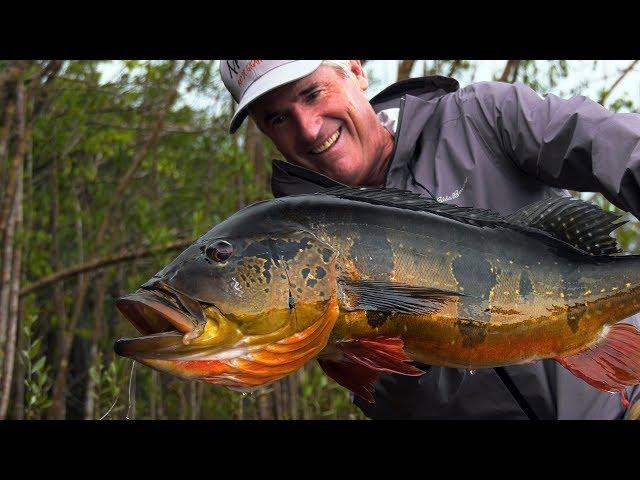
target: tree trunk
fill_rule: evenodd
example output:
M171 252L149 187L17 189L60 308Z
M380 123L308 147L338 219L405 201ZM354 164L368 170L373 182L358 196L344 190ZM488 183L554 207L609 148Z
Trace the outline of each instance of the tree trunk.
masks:
M55 155L53 160L53 164L50 174L51 196L50 226L51 242L51 261L54 271L58 271L61 269L62 261L60 254L58 234L59 200L59 176L62 174L59 156ZM55 339L56 339L52 357L52 364L56 367L61 368L65 344L66 332L67 313L64 298L65 297L62 282L54 284L53 293L53 303L57 318L57 322ZM65 418L66 412L65 399L63 397L54 399L55 410L60 412L55 418L60 419Z
M30 125L26 127L25 120L26 113L25 102L25 94L23 80L25 65L16 67L15 88L18 131L18 139L17 146L14 152L8 177L6 189L3 194L0 210L0 238L4 239L9 217L10 216L18 184L22 179L21 175L23 170L22 166L27 145L27 137L29 137Z
M25 348L25 338L22 327L24 323L25 313L25 307L21 302L18 320L17 355L16 365L14 378L15 386L15 392L13 406L13 418L17 420L23 420L25 415L25 405L24 401L25 391L25 367L24 363L20 358L20 354ZM33 142L30 140L28 150L25 176L26 190L26 196L23 200L23 209L26 205L26 211L24 214L24 232L31 232L32 228L33 211ZM29 252L29 245L28 236L26 236L23 245L24 252Z
M163 393L164 389L163 384L163 376L158 374L158 371L152 372L156 375L157 383L158 388L157 389L158 396L157 409L157 418L162 420L166 419L165 412L164 413Z
M289 398L288 402L289 408L289 418L292 420L298 420L298 388L299 383L298 381L298 377L295 373L287 377L288 385L288 390Z
M0 400L0 420L5 419L7 414L12 384L14 365L16 340L19 314L19 297L20 283L21 261L21 242L17 241L15 247L12 265L10 288L10 293L8 331L6 346L6 353L4 365L4 372L2 396ZM15 231L19 233L22 225L22 200L23 192L22 177L20 177L16 194L15 208L16 212L13 221L15 225Z
M258 390L258 408L259 418L262 420L274 420L274 407L273 402L272 391L273 391L271 387L263 387Z
M102 327L104 319L104 303L105 295L108 283L109 274L106 272L99 277L96 287L96 299L93 328L88 361L87 366L87 373L91 367L95 365L98 357L99 343L100 336L102 332ZM95 381L91 375L87 375L87 382L85 394L85 400L84 419L89 420L94 419L95 403Z
M9 313L11 301L12 277L12 270L14 266L14 238L16 225L22 220L18 218L18 209L21 209L21 193L19 200L17 190L22 188L23 159L26 148L25 129L25 112L24 87L20 78L16 85L16 103L17 145L14 152L14 157L9 179L9 183L15 184L11 198L7 201L8 215L6 227L0 234L2 241L2 269L0 279L0 385L4 385L3 379L5 362L9 361L8 354L9 348L14 347L9 345L10 329L10 317ZM9 185L4 195L9 194Z
M401 61L398 67L397 77L397 81L404 80L410 78L411 72L415 63L415 60L401 60Z
M180 416L180 420L185 420L187 417L187 402L185 392L184 392L186 384L181 381L178 386L178 392L180 404L179 414Z
M25 368L23 363L20 359L20 352L25 348L24 343L24 335L22 331L22 326L24 322L24 305L20 304L20 312L18 320L18 329L17 344L18 360L16 361L16 365L14 379L14 386L15 392L13 406L13 419L18 420L24 420L24 394Z
M278 380L272 384L273 388L273 398L275 410L275 419L284 419L284 413L286 410L286 385L284 380Z
M189 383L189 392L190 420L198 420L198 413L197 390L197 383L193 381Z
M15 108L15 103L13 99L9 99L7 104L4 109L3 121L0 125L0 193L4 191L4 187L5 167L8 150L9 140L9 136L14 118Z
M254 121L248 117L245 138L245 147L248 153L249 159L253 166L254 174L254 184L258 187L256 193L255 198L251 198L250 201L263 199L266 192L269 189L262 137L262 135Z
M153 370L149 376L149 390L148 388L149 396L149 413L150 419L154 420L157 419L156 409L157 387L157 371Z
M519 64L519 60L508 60L506 64L502 74L499 79L499 81L512 83L515 81L515 77L514 72L516 72ZM509 79L510 75L512 77L510 82Z
M15 222L12 214L5 233L2 251L2 270L0 280L0 385L3 376L4 366L6 359L6 343L8 335L8 325L9 313L10 293L14 239L14 232Z
M237 419L240 420L244 420L245 414L245 395L238 395L238 400Z

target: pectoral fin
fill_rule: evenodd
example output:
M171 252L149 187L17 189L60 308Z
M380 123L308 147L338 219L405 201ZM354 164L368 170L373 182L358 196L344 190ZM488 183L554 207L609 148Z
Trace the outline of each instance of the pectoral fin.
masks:
M562 365L574 374L599 390L621 393L623 405L628 403L624 392L625 388L640 383L640 333L634 325L619 323L610 327L603 339L599 342L573 355L555 359Z
M392 282L364 280L356 281L340 279L338 283L342 293L343 307L347 310L375 310L390 313L419 314L430 314L436 312L446 303L463 295L455 292L419 286L415 286Z
M374 389L373 385L381 372L385 372L413 376L419 376L426 373L406 362L411 360L404 350L404 343L400 338L379 337L375 338L338 342L337 346L341 353L341 358L337 360L333 359L318 359L319 363L324 372L338 383L370 403L374 402L373 393Z

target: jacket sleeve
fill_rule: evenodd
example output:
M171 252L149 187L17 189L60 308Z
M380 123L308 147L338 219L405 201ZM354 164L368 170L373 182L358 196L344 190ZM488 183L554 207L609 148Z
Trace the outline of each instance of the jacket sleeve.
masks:
M464 102L474 99L475 107L480 109L481 117L490 123L504 154L524 171L551 186L580 191L600 192L615 205L640 217L640 113L612 113L594 101L580 95L566 100L549 93L543 97L526 85L519 83L483 82L471 86L471 91L462 96Z

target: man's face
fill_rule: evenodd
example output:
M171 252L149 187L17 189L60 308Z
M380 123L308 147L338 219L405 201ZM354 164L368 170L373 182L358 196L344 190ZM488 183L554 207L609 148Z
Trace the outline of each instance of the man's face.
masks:
M366 77L358 62L352 61L352 74L347 79L337 69L323 65L308 76L267 93L252 105L251 115L259 127L271 140L288 161L319 172L348 185L368 185L381 184L384 178L385 161L390 156L393 146L392 137L380 124L375 113L364 94L368 84Z

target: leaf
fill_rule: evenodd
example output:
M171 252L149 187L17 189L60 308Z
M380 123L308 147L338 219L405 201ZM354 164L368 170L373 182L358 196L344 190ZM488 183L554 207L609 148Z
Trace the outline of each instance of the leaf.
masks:
M44 357L40 357L33 366L33 372L38 372L43 369L46 359L46 357L42 356Z
M28 355L30 359L32 359L36 356L39 351L41 343L41 339L39 338L33 342L31 346L28 350Z

